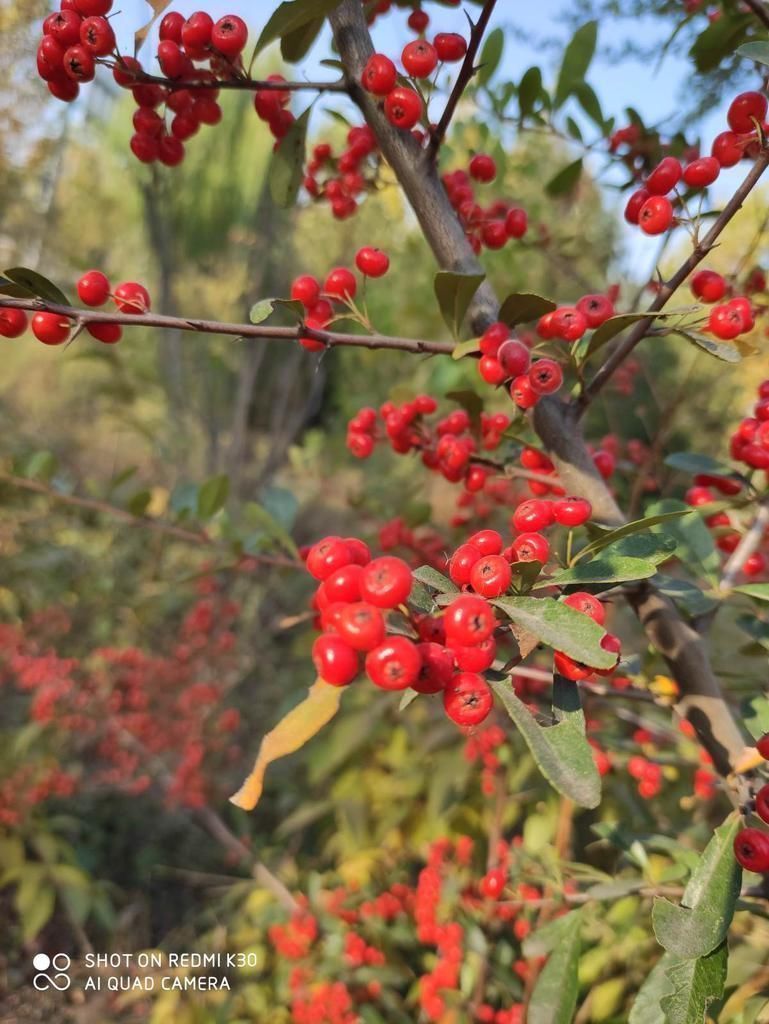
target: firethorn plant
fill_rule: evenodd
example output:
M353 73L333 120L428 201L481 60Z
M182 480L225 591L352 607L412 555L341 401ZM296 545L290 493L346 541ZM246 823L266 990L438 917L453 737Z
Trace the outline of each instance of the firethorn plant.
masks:
M730 271L706 265L730 223L769 165L764 78L747 62L752 88L725 99L722 132L705 143L657 133L632 110L621 123L605 118L585 78L596 46L596 22L581 27L567 47L553 91L535 67L509 88L494 86L505 36L489 0L455 33L444 3L293 0L273 9L254 47L249 47L248 10L215 18L204 10L185 16L162 5L143 60L123 54L116 44L111 0L66 0L42 24L36 69L53 98L72 103L97 75L108 74L135 101L129 147L139 162L176 167L199 129L222 121L221 92L235 88L252 93L256 131L267 130L275 141L269 180L276 203L327 206L333 218L347 219L392 178L410 204L436 259L435 295L444 326L440 340L381 334L371 320L368 299L396 268L396 259L372 236L360 237L346 260L316 276L300 266L281 297L255 303L249 324L165 317L137 280L113 285L98 267L79 277L75 305L53 284L21 267L8 270L0 288L0 336L16 340L28 329L44 345L80 344L82 332L109 346L131 325L215 333L248 340L298 343L313 361L339 345L381 349L459 362L478 390L389 396L357 410L346 427L348 454L388 472L387 447L454 495L455 510L445 527L413 526L401 516L382 525L377 537L317 536L301 550L313 629L310 657L317 679L308 698L266 737L256 768L232 802L253 810L267 762L308 740L337 712L344 689L373 686L408 715L412 702L467 742L467 761L481 763L482 792L496 791L501 752L514 727L569 812L599 806L602 777L622 767L643 801L658 796L673 764L659 755L654 734L639 720L631 752L606 750L592 700L659 704L694 749L693 797L714 805L698 817L703 854L676 906L659 893L653 907L654 933L664 951L654 972L640 984L633 1021L698 1022L724 995L728 928L739 900L766 899L766 880L741 880L741 870L769 878L769 701L755 693L744 721L713 667L704 636L723 608L740 610L750 639L766 648L769 626L756 610L769 598L769 380L758 382L753 409L736 422L726 459L664 451L664 435L651 443L610 433L587 442L593 406L606 387L631 397L641 365L634 350L663 336L730 364L754 353L768 329L765 273L747 258ZM398 995L430 1021L571 1021L576 1010L581 905L594 897L572 884L529 895L522 881L501 903L514 868L498 822L484 874L453 888L465 923L477 915L492 929L514 917L520 941L529 925L519 912L528 899L549 899L556 908L539 949L553 951L546 967L536 953L520 961L518 999L479 976L469 992L459 965L469 949L465 925L438 920L441 886L470 863L459 838L432 847L417 886L394 886L380 897L372 916L413 918L418 942L434 947L433 968L419 976L418 993ZM608 181L621 168L628 230L677 242L680 263L672 273L653 266L648 306L618 284L596 280L552 298L515 290L499 300L486 275L517 250L549 251L549 226L532 219L507 183L505 151L477 126L486 114L497 126L553 132L569 165L546 184L547 195L568 202L598 149L608 158ZM385 954L352 928L343 939L348 966L372 969L366 983L311 985L320 910L301 898L289 923L270 930L273 949L298 965L290 981L293 1021L363 1021L363 1004L379 1005ZM300 63L326 21L334 40L336 77L311 82ZM325 129L324 106L300 102L303 92L343 96L355 114L344 133ZM251 77L263 50L277 40L297 76ZM581 103L600 134L590 143L563 106ZM767 17L746 5L737 32L749 40ZM345 891L327 912L349 925L360 920ZM403 43L378 49L377 22L390 17ZM451 148L444 145L469 97L478 107ZM650 868L622 891L644 895L660 880ZM769 65L769 44L758 39L744 57ZM614 837L638 867L642 840ZM686 19L700 17L697 2L686 5ZM734 17L725 4L712 23ZM463 150L460 135L484 144Z

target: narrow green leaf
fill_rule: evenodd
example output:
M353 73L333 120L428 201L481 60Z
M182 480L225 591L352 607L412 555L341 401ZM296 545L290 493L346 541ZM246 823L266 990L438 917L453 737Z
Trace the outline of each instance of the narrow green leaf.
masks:
M680 336L717 359L730 363L739 363L742 359L742 355L734 343L719 342L696 331L678 328L672 329L670 333Z
M584 79L594 55L597 41L598 27L597 21L591 21L578 28L566 49L562 61L554 97L554 108L560 107L574 90L574 87Z
M744 44L737 49L737 55L764 65L769 65L769 41L766 40L762 41L755 41Z
M673 958L668 954L664 954L656 964L642 985L637 994L628 1018L628 1024L667 1024L665 1015L660 1007L661 999L672 991L672 986L666 975L667 968Z
M718 602L705 594L699 587L688 581L658 574L655 580L655 587L662 594L670 599L687 615L692 617L706 614L711 611L717 606Z
M271 15L261 33L255 47L254 56L262 52L268 45L276 40L292 34L310 22L314 22L323 17L338 6L341 0L285 0Z
M429 566L422 566L413 570L412 575L414 579L424 584L428 587L441 593L446 593L455 594L459 592L459 588L447 577L438 571Z
M576 187L581 177L583 166L583 160L581 157L567 165L553 176L545 185L545 191L549 196L554 197L564 196L570 194Z
M582 920L581 911L574 911L566 917L570 924L562 933L559 943L551 953L538 978L530 999L527 1015L528 1024L572 1024L579 989L578 970L581 947L580 935Z
M643 559L652 562L657 565L668 560L676 551L677 543L675 538L665 533L652 534L647 532L632 534L618 540L604 549L604 554L612 556L619 556Z
M769 583L753 583L749 584L744 584L734 587L733 591L753 598L762 601L769 601Z
M479 338L473 338L456 344L453 349L451 355L453 360L458 360L466 356L479 351Z
M434 284L434 290L443 319L455 337L459 334L460 327L475 294L485 278L485 274L462 274L446 271L440 271L435 275Z
M64 292L48 279L31 269L22 267L15 267L4 271L4 276L15 284L27 290L36 296L48 302L63 305L70 305L70 301Z
M592 560L562 571L537 585L534 590L553 585L562 586L578 584L585 585L605 583L617 583L651 578L658 570L653 562L638 558L615 556L606 553L603 557Z
M528 746L542 774L556 791L569 798L582 807L591 808L598 806L601 796L601 780L594 761L593 751L584 734L584 717L581 729L575 719L583 713L560 711L561 719L557 724L545 727L538 724L526 706L516 697L508 680L491 680L489 684L517 727ZM579 701L579 689L572 684L574 699Z
M660 1006L667 1024L704 1024L709 1005L722 997L727 973L728 949L725 942L708 955L697 959L670 958L665 967L665 979L672 991L662 996Z
M742 825L739 815L733 814L715 833L702 855L678 906L662 898L655 899L652 914L652 924L658 942L669 952L677 956L690 959L707 956L724 941L734 913L735 904L739 895L742 873L733 853L733 842Z
M574 915L581 915L581 910L577 909L556 918L548 922L526 937L523 943L523 953L525 957L530 958L545 956L555 949L574 926Z
M693 452L674 452L665 457L664 463L672 468L695 475L700 474L706 474L725 477L735 477L735 470L728 465L705 454Z
M556 309L556 302L533 293L512 293L503 300L498 315L499 320L510 326L531 322Z
M576 85L573 91L575 96L586 115L600 128L603 129L604 123L603 115L599 100L596 94L590 85L587 82L583 81Z
M279 142L272 156L268 170L268 178L271 195L277 206L284 208L291 207L295 202L303 177L306 141L309 118L311 108L307 108L294 122L287 133Z
M478 61L479 67L477 79L479 85L485 86L489 81L500 64L504 47L504 31L498 27L490 32L485 41Z
M632 521L616 529L603 532L598 538L580 550L577 557L580 560L589 555L594 555L608 547L614 545L622 539L638 533L644 532L655 526L667 521L678 519L687 515L693 514L693 510L687 505L679 510L670 511L646 516L641 519Z
M540 68L532 65L522 76L518 89L518 96L521 120L531 114L537 101L542 93L542 74Z
M280 48L282 57L289 63L297 63L305 57L316 40L322 29L326 18L321 16L302 25L281 37Z
M552 598L508 597L496 599L492 603L499 608L517 625L531 633L541 642L554 649L563 652L575 660L596 668L612 668L616 660L614 655L604 650L600 644L605 632L597 623L574 609Z
M29 478L49 481L53 476L56 471L57 465L57 460L55 455L48 451L39 451L34 453L24 462L23 469L23 475Z
M700 516L683 502L675 499L662 499L650 505L647 510L652 516L678 512L682 515L677 519L673 518L666 525L664 532L672 534L677 542L677 556L692 571L702 571L713 583L717 578L720 566L720 561L712 535ZM659 532L659 527L652 525L653 532Z
M200 486L197 499L197 514L200 519L206 520L212 518L224 505L227 499L229 491L229 480L226 474L220 474L209 479Z
M278 542L291 556L298 557L298 550L296 544L284 525L272 511L263 505L255 502L248 502L245 506L243 512L250 525L261 529L270 538Z

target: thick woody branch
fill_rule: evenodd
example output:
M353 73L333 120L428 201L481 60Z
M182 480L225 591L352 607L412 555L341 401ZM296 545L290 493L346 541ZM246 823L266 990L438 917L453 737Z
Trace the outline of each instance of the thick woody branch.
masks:
M579 401L580 409L584 410L619 367L648 333L654 321L654 314L660 312L672 296L713 248L722 232L741 208L745 200L769 165L769 149L764 148L749 172L701 241L697 243L691 253L668 281L662 284L648 310L649 316L637 322L623 340L618 343L583 391Z
M496 4L496 0L487 0L477 22L472 25L467 51L458 75L439 122L431 134L430 140L427 151L428 159L434 160L449 128L456 109L467 86L477 71L475 60L483 37Z
M310 327L301 323L291 327L273 327L260 324L246 324L164 316L151 313L131 314L83 309L46 302L40 299L11 299L0 294L0 308L17 308L33 312L44 311L54 313L71 320L80 327L93 323L113 323L134 327L154 327L162 329L222 335L261 340L294 341L305 337L322 342L329 348L342 346L400 350L418 354L450 354L454 347L451 343L374 334L358 335Z
M355 0L344 0L330 15L335 40L349 79L351 93L360 106L409 201L441 268L463 273L478 273L483 271L450 204L435 167L426 167L422 150L410 133L403 133L390 126L375 99L359 88L361 71L373 49L361 5ZM677 710L693 724L701 741L722 775L728 775L744 754L745 742L712 669L701 637L681 616L672 603L647 585L635 589L628 598L651 641L669 665L682 693ZM558 475L567 491L581 494L590 500L597 519L611 525L620 525L625 519L594 465L579 430L576 410L553 398L537 404L533 425L554 460ZM477 291L470 314L473 330L478 334L498 316L498 300L486 283ZM746 193L762 173L769 157L764 152L754 167ZM745 794L736 791L731 795L738 802ZM715 240L709 232L709 245Z

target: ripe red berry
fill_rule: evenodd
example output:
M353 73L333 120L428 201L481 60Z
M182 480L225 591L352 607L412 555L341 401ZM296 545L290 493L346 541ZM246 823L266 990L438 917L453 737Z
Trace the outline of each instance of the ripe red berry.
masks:
M487 598L495 598L500 596L508 590L512 579L512 573L509 563L498 553L481 557L473 566L470 575L470 582L474 590L479 594Z
M361 600L361 575L363 571L363 567L354 563L350 563L337 569L323 581L319 590L322 590L324 600L331 602L339 602L350 603Z
M511 527L517 531L539 531L551 525L554 521L553 512L553 502L541 499L529 499L521 502L517 507L511 518Z
M248 30L244 21L236 15L226 15L217 21L212 28L210 37L212 46L221 53L230 58L235 58L242 52L246 44L248 36Z
M494 250L501 249L506 244L508 237L505 222L500 219L495 219L483 225L481 233L483 244L488 248Z
M380 645L369 651L365 660L366 672L373 683L382 689L391 690L402 690L411 686L417 681L421 666L421 658L419 647L411 640L401 635L389 636Z
M172 12L165 15L160 22L159 31L159 36L160 40L170 40L179 44L182 39L182 30L185 20L184 16L178 12Z
M668 230L672 223L673 217L672 205L666 197L659 195L652 195L644 203L639 212L638 223L642 230L649 235L659 235Z
M554 668L556 673L568 679L576 682L586 679L593 674L594 670L590 667L580 662L579 663L563 652L554 651Z
M386 274L390 263L389 258L385 252L377 248L367 246L358 250L355 259L356 267L363 275L373 278L377 278Z
M122 336L122 329L119 324L111 323L93 323L87 325L87 330L89 334L97 340L105 344L115 344L121 340Z
M123 282L114 289L113 298L120 312L131 314L141 314L150 310L151 305L149 293L139 282Z
M460 595L446 609L444 620L447 638L463 645L471 646L481 643L492 635L496 622L493 609L484 598L474 595Z
M456 669L460 671L475 672L483 672L492 666L496 656L496 643L493 637L489 638L478 645L464 646L449 638L448 643L453 656Z
M301 275L295 279L291 287L290 297L301 302L307 308L311 308L318 302L321 292L320 285L316 278L310 275Z
M99 16L106 15L111 9L113 5L113 0L74 0L74 7L82 17ZM60 6L65 7L64 2Z
M721 165L716 158L711 156L698 159L693 161L684 168L682 177L685 183L692 188L704 188L715 182L720 173Z
M449 562L448 569L450 578L456 585L461 587L469 584L473 567L481 558L481 551L471 543L464 543L455 550Z
M638 224L641 209L649 198L650 194L644 187L632 193L627 202L624 213L625 220L631 224Z
M553 311L551 324L555 334L563 340L573 343L583 336L588 326L586 318L582 312L574 307L562 307Z
M78 83L84 83L93 80L95 73L95 62L93 54L82 44L78 43L66 49L63 59L64 72L74 81Z
M731 167L737 164L742 158L744 154L744 148L740 136L731 131L725 131L716 136L712 144L711 151L712 156L718 161L721 167Z
M64 343L69 337L71 325L70 321L58 314L43 312L38 312L33 315L31 323L32 332L38 340L47 345L54 346Z
M530 351L519 339L508 339L500 347L495 357L505 371L507 377L517 377L528 370L530 363Z
M590 294L582 297L578 302L576 307L584 316L588 327L593 329L598 327L615 314L613 302L606 295L600 294Z
M321 540L311 547L306 560L306 568L312 576L319 580L324 580L334 572L353 561L353 557L346 543L341 537L330 536Z
M441 644L434 642L423 642L418 645L421 662L418 676L411 684L414 689L421 693L436 693L446 688L454 673L454 660L451 651Z
M563 373L559 364L551 359L540 359L533 363L528 373L528 377L533 391L538 395L548 395L558 391L563 382Z
M726 292L726 282L722 276L714 271L706 269L702 269L693 275L690 284L691 290L696 297L707 303L714 303L723 298Z
M335 686L346 686L354 680L359 671L359 663L356 651L335 634L324 634L317 637L312 647L312 660L318 676L326 682Z
M381 611L369 603L363 602L357 602L347 606L340 614L337 627L339 633L348 644L357 650L369 651L381 644L385 635L385 623Z
M708 330L721 340L734 340L744 329L743 315L740 310L728 303L714 306L710 313L708 324Z
M496 322L488 327L484 332L479 340L479 347L482 354L496 357L501 346L510 336L510 330L507 325L502 322Z
M80 41L93 56L105 56L111 53L115 47L115 34L108 20L102 17L89 17L82 22L80 28Z
M28 322L28 317L24 310L12 308L0 308L0 336L8 338L15 338L21 336L27 328Z
M621 642L618 637L607 632L601 639L600 645L603 650L616 655L615 663L612 667L605 669L594 669L595 673L601 676L609 676L615 671L617 664L619 664L621 652Z
M64 49L53 36L44 35L40 43L37 53L37 70L41 78L48 82L64 74L63 65Z
M210 15L202 10L194 13L187 19L182 27L181 34L182 44L189 55L195 59L197 54L204 55L211 42L211 38L214 22Z
M481 880L479 888L483 896L488 899L497 899L501 896L507 881L507 872L501 868L496 868L487 872Z
M396 127L403 129L411 129L416 125L422 115L422 102L420 97L411 87L397 86L386 95L384 106L385 114L390 123Z
M464 37L456 33L440 33L434 37L434 44L439 60L443 62L452 62L460 60L464 57L467 51L467 44Z
M537 532L523 532L514 541L512 547L515 560L519 562L527 562L536 561L544 564L548 560L550 548L547 539Z
M52 36L64 50L80 42L80 35L81 17L77 12L70 10L62 10L48 16L43 23L43 34Z
M504 546L502 535L498 531L490 529L485 529L476 532L469 538L468 543L475 547L479 551L482 556L500 554Z
M113 77L116 83L122 87L130 87L136 84L137 76L142 74L143 70L140 62L136 58L121 55L117 58L113 71Z
M495 357L483 355L478 362L478 370L480 375L485 382L493 386L499 386L507 380L509 375L499 361Z
M433 72L438 62L438 57L435 47L425 39L418 39L407 44L403 49L401 59L407 74L416 78L426 78Z
M534 407L539 399L539 394L534 390L531 379L529 374L522 374L514 379L510 386L510 393L511 397L517 406L522 409L528 409Z
M506 231L509 238L522 238L526 233L528 226L528 218L525 210L519 207L511 207L506 214L505 223Z
M427 28L430 20L428 14L419 7L411 12L407 20L408 27L419 34Z
M99 306L105 303L110 293L110 284L106 276L98 270L90 270L80 277L77 283L78 296L83 303L89 306Z
M571 528L580 526L589 520L592 513L591 503L587 499L576 497L568 497L554 501L553 506L553 515L556 522L563 526Z
M476 673L463 672L454 676L444 692L443 703L448 717L461 726L476 726L487 718L493 705L493 697L490 689L484 678Z
M346 537L343 542L346 544L354 563L360 565L364 566L370 563L371 559L370 549L366 543L358 538L354 537Z
M363 87L368 91L379 96L385 96L393 90L397 81L397 69L391 59L383 54L375 53L368 60L364 68L361 79Z
M758 873L764 873L769 872L769 835L755 828L742 828L733 841L735 856L739 864L746 870Z
M326 295L336 299L345 300L350 300L354 298L357 290L357 282L355 276L348 268L342 267L336 267L327 276L324 284L323 291Z
M496 164L493 158L488 154L478 153L473 156L469 164L469 170L470 176L478 182L489 183L495 179L497 172Z
M764 822L769 823L769 784L764 784L756 795L756 813Z
M681 178L682 174L681 164L676 158L669 156L664 158L650 174L647 179L645 185L646 190L652 195L659 196L664 196L673 189Z
M183 52L179 45L171 40L161 40L158 46L157 57L163 74L168 78L174 79L188 76L193 68L192 62L187 54Z
M383 556L369 562L362 571L360 582L361 598L375 606L388 609L397 607L407 601L413 585L411 568L402 559L392 556Z
M159 143L157 138L143 133L136 133L131 137L130 146L132 152L142 163L151 163L158 159L159 151Z
M769 733L765 733L756 743L756 747L759 753L765 760L769 760Z
M749 91L740 94L732 100L727 113L727 122L731 130L738 134L746 134L755 131L756 126L754 122L763 123L767 113L767 97L761 93L754 91Z
M563 599L563 603L587 616L600 625L603 625L605 618L605 609L603 604L594 596L587 592L574 592Z

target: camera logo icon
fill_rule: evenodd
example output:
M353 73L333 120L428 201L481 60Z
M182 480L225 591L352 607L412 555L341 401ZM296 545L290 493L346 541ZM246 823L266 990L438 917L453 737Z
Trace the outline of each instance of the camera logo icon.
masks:
M36 972L33 981L34 988L39 991L47 991L53 989L62 992L66 991L71 986L71 979L67 973L71 965L71 959L68 955L61 953L55 954L51 957L44 953L37 953L33 959L33 966Z

